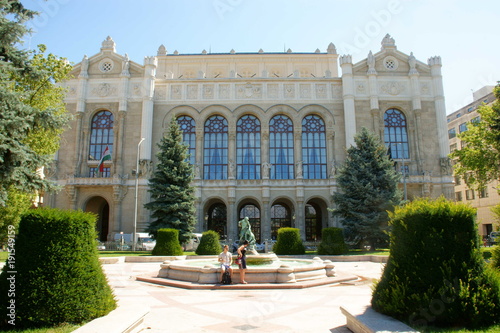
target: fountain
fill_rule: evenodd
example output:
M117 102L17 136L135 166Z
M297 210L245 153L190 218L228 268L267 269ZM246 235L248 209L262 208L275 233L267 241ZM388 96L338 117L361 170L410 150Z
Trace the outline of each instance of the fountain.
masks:
M295 285L301 288L305 283L309 286L327 284L342 281L357 279L356 275L334 279L335 275L334 264L329 260L323 260L317 256L312 259L279 259L274 253L258 254L254 247L255 243L255 237L251 230L248 217L238 222L241 229L239 243L241 244L246 240L250 243L246 250L252 254L247 256L247 268L245 272L245 280L254 288L256 284L274 284L274 286L265 286L269 288L279 288L279 286L288 286ZM173 257L163 262L157 276L146 278L138 277L139 280L161 284L188 287L174 281L181 281L187 283L195 284L200 287L218 284L220 277L220 263L218 263L217 256L203 256L203 258L189 259L182 257ZM239 281L240 268L233 263L233 281ZM236 256L232 257L235 262Z

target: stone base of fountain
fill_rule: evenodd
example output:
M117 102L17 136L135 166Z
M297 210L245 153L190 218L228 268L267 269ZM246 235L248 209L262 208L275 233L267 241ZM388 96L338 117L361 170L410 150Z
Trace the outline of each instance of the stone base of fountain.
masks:
M288 283L294 283L327 278L335 276L334 265L330 260L323 260L318 257L316 257L311 260L294 260L286 259L280 260L273 254L269 255L246 256L248 265L245 276L245 280L249 283L255 284L264 283L275 283L279 284ZM202 284L218 284L220 277L220 265L213 263L214 259L200 260L167 260L162 263L157 277ZM239 268L233 265L233 282L237 283L239 280ZM201 264L193 267L193 263Z

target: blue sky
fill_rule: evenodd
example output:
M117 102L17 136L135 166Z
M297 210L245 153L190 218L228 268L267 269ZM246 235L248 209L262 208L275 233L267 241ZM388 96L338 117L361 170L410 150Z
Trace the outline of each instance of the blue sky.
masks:
M497 23L499 19L500 2L491 0L302 0L50 0L20 0L26 7L40 12L39 16L29 24L35 32L25 40L24 48L32 48L41 43L48 47L48 51L78 64L85 53L89 56L98 53L102 42L109 34L116 43L116 51L121 54L127 53L131 60L142 64L144 56L156 55L159 45L164 44L170 54L175 50L181 53L201 53L203 49L213 52L256 52L261 48L266 52L281 52L289 48L295 52L313 52L318 48L324 53L330 41L334 43L339 54L352 54L354 62L365 59L369 51L379 52L381 39L388 33L395 39L398 50L408 54L412 51L418 60L426 62L430 56L441 55L447 113L453 112L472 101L472 91L487 85L495 85L500 78L500 47Z

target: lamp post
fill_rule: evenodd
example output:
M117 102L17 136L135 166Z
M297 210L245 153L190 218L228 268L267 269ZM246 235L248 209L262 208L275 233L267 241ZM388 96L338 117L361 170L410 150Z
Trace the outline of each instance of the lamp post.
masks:
M138 186L139 172L139 168L140 146L145 139L146 138L141 138L141 139L137 146L136 170L135 175L136 176L135 183L135 200L134 221L134 228L133 232L132 249L134 252L136 249L136 233L137 225L138 203Z

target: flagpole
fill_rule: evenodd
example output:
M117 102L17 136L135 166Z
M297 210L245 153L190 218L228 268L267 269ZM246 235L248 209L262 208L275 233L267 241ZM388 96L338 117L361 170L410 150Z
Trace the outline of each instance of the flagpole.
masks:
M136 249L136 233L137 225L138 203L138 187L139 169L140 147L145 138L141 138L141 139L137 146L136 170L135 175L136 176L135 183L135 201L134 222L133 238L132 242L132 250L135 251Z

